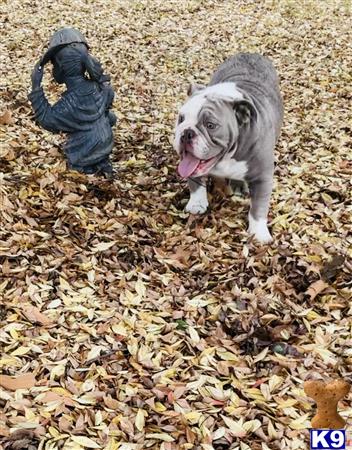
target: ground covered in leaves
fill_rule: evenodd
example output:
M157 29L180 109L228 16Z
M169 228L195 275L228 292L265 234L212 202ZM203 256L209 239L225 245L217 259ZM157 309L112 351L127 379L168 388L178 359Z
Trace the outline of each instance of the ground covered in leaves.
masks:
M259 450L308 449L307 428L313 413L313 403L303 394L303 381L309 378L343 378L352 381L351 300L351 124L350 119L352 50L350 1L168 1L86 0L62 1L4 0L0 7L3 20L1 43L1 190L0 371L0 449L78 450L84 448L132 450L221 449ZM258 51L271 57L279 71L285 106L285 122L277 152L277 168L270 215L274 244L259 247L246 233L248 199L226 197L213 188L210 212L202 217L190 217L182 211L188 197L185 183L175 174L177 160L170 144L177 107L184 99L189 81L206 82L219 63L237 51ZM115 132L114 164L118 177L112 182L67 171L61 149L64 137L47 133L34 124L27 98L32 68L53 32L63 25L78 27L87 37L93 51L111 75L117 95L114 108L120 120ZM60 92L46 72L45 81L50 98L54 100ZM339 404L345 419L352 416L351 395Z

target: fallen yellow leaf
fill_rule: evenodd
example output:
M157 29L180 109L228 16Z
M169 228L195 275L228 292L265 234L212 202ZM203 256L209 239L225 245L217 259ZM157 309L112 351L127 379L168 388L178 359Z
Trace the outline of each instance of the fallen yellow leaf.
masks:
M71 436L72 441L73 441L84 447L89 448L97 449L101 448L96 442L84 436Z
M138 431L143 431L145 423L145 417L144 412L142 409L138 409L138 411L135 420L135 425Z

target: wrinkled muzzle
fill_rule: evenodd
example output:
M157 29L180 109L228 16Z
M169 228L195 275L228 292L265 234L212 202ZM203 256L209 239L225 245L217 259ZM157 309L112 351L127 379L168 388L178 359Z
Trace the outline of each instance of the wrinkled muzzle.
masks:
M177 127L175 135L174 147L181 159L178 166L178 172L181 177L186 178L203 176L215 165L218 160L218 155L208 157L209 151L209 146L204 136L200 132L196 132L193 127L187 126Z

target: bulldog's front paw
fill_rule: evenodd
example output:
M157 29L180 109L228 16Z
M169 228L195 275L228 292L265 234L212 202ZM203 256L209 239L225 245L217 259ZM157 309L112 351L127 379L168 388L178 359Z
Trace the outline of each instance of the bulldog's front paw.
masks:
M257 241L262 244L267 244L273 241L273 239L268 229L264 230L259 231L261 232L254 233L254 236Z
M255 239L262 244L266 244L272 242L273 239L268 229L266 219L262 219L256 220L249 216L249 226L248 230L249 234L254 235Z
M190 198L185 208L185 211L192 214L203 214L207 211L208 205L208 201L199 201L199 199L194 199Z

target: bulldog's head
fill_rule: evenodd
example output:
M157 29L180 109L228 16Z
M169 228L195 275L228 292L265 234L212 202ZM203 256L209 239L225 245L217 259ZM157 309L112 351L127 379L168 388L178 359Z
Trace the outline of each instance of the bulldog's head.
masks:
M242 127L249 124L256 116L256 111L252 103L244 98L243 94L236 90L234 83L223 83L207 87L199 85L191 85L188 91L188 99L179 111L175 132L174 147L181 159L178 168L179 174L185 178L202 176L207 174L227 153L230 149L234 149Z

